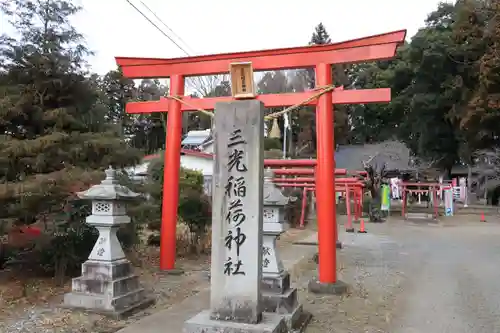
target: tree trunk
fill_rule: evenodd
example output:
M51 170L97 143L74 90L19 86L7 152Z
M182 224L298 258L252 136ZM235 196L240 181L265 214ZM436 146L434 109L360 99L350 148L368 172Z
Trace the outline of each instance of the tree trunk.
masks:
M466 195L464 205L466 207L470 204L471 192L472 174L472 168L470 164L468 164L468 174L466 184Z
M380 186L378 186L373 188L371 192L372 198L369 205L369 218L370 222L376 223L380 223L383 222L382 214L380 209L381 205Z

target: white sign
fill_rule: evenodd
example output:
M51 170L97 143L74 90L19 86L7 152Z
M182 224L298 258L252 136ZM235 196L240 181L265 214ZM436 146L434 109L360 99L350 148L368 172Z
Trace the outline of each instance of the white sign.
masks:
M453 193L452 189L446 189L442 192L444 193L445 209L445 215L448 216L453 216Z

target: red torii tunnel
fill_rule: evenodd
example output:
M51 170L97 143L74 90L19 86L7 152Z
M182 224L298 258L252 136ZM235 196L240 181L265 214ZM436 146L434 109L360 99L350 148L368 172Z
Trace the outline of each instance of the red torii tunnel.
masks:
M397 47L404 41L406 30L393 32L334 44L223 54L167 59L117 57L116 62L122 69L124 76L131 79L148 78L170 78L170 94L182 100L163 98L158 101L127 103L126 113L143 113L168 112L167 135L165 157L164 186L163 193L169 193L163 197L160 257L160 270L173 270L175 265L177 209L179 197L179 178L182 125L182 112L214 109L216 102L233 101L233 97L201 98L201 99L184 96L184 78L191 76L210 75L228 73L231 63L242 62L251 62L253 69L257 71L308 68L315 67L317 87L332 86L332 64L343 63L351 63L389 59L395 56ZM390 88L379 89L353 90L334 89L307 103L316 106L317 142L317 155L316 190L318 199L317 210L319 234L319 282L324 283L335 283L337 279L336 270L336 220L334 191L335 187L334 170L334 121L333 104L359 104L389 102L391 98ZM318 91L307 91L298 93L270 94L255 96L268 108L299 104L315 95Z
M362 214L363 196L363 189L364 185L358 178L335 178L336 186L335 192L346 192L346 212L348 220L348 225L352 227L352 217L350 208L351 204L350 197L351 191L354 199L355 217L356 220L360 218ZM276 186L283 188L291 187L292 188L303 188L302 205L302 211L299 224L301 228L305 226L305 212L307 199L306 197L308 192L315 192L315 179L311 177L301 177L293 178L287 177L289 178L273 178L272 180ZM288 171L294 171L293 169Z

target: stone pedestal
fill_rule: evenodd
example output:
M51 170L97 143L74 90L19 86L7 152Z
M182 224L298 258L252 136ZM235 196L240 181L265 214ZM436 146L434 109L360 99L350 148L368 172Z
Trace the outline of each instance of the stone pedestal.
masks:
M262 289L262 301L264 311L280 314L284 317L288 330L293 330L306 325L299 325L304 321L302 307L298 302L297 288L290 288L290 274L285 270L276 247L276 243L279 236L288 229L289 226L284 219L284 207L288 203L288 199L282 193L272 182L274 176L272 170L265 170L264 183L263 234L263 257L262 262L263 266Z
M261 283L262 278L263 178L263 154L264 108L261 102L254 100L245 100L226 103L217 103L215 110L215 157L213 182L211 281L210 309L202 312L185 322L184 333L219 332L229 333L262 332L286 332L286 326L282 317L276 314L263 313Z
M349 289L349 285L339 280L333 283L323 283L316 279L309 280L308 287L309 292L317 294L325 294L338 295L342 295L347 293Z
M99 232L99 238L94 246L88 259L82 266L82 275L72 280L72 292L64 296L63 307L75 308L117 317L122 317L138 309L152 304L154 300L146 295L145 290L140 286L138 277L133 274L131 264L126 258L116 234L118 229L122 225L130 222L130 218L126 215L125 200L137 198L140 194L135 193L117 183L114 170L110 168L106 172L106 179L99 185L93 186L89 190L78 193L79 198L92 200L92 214L85 220L88 224L94 226Z

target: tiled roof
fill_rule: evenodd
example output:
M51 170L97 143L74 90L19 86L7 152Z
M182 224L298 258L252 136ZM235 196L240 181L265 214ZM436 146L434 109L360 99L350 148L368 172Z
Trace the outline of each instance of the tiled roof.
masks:
M376 156L369 163L380 168L385 162L386 166L386 170L409 170L413 169L410 165L410 152L404 143L397 141L387 141L382 143L358 145L342 145L338 147L335 153L336 168L352 170L363 170L363 161L368 161L372 156Z

